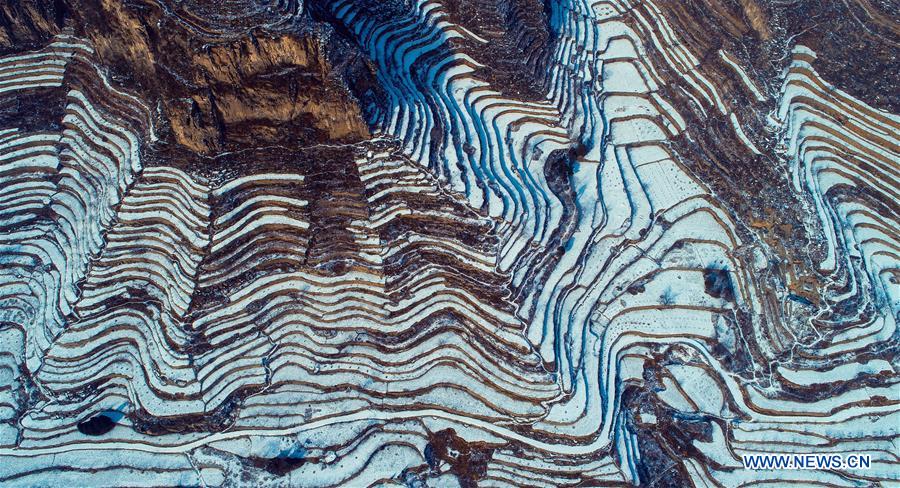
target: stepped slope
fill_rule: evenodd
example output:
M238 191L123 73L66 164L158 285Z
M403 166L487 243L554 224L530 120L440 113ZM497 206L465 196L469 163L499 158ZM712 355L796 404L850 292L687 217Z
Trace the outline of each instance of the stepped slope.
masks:
M885 486L900 484L900 120L897 13L887 2L582 0L324 0L261 2L61 0L0 4L0 485L17 486ZM751 470L743 457L762 453L868 455L870 468Z

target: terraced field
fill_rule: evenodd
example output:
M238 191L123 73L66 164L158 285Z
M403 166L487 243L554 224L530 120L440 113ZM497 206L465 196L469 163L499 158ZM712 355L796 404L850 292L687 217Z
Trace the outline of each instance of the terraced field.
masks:
M891 486L900 485L900 268L900 17L890 1L660 0L312 0L304 1L39 0L0 4L0 486ZM749 470L744 456L766 453L868 455L871 467Z

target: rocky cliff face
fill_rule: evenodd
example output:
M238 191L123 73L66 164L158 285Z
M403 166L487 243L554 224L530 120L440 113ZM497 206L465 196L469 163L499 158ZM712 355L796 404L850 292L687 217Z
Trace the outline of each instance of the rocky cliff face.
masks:
M239 3L224 6L176 2L172 5L148 2L87 1L55 6L56 10L33 6L9 6L7 38L11 49L26 42L37 43L67 29L91 46L95 60L114 82L148 102L161 143L205 155L210 155L241 148L284 144L306 146L322 143L349 144L370 137L357 100L349 91L348 77L358 84L374 76L363 62L347 70L348 58L361 58L348 43L338 47L322 40L333 35L333 28L304 20L300 4L250 7Z
M900 482L896 451L900 405L897 319L900 312L900 119L897 6L888 1L662 0L505 0L305 1L35 0L0 4L0 451L0 483L6 485L543 486L808 484L863 487ZM825 470L751 470L743 457L754 453L866 454L872 467L840 466Z

